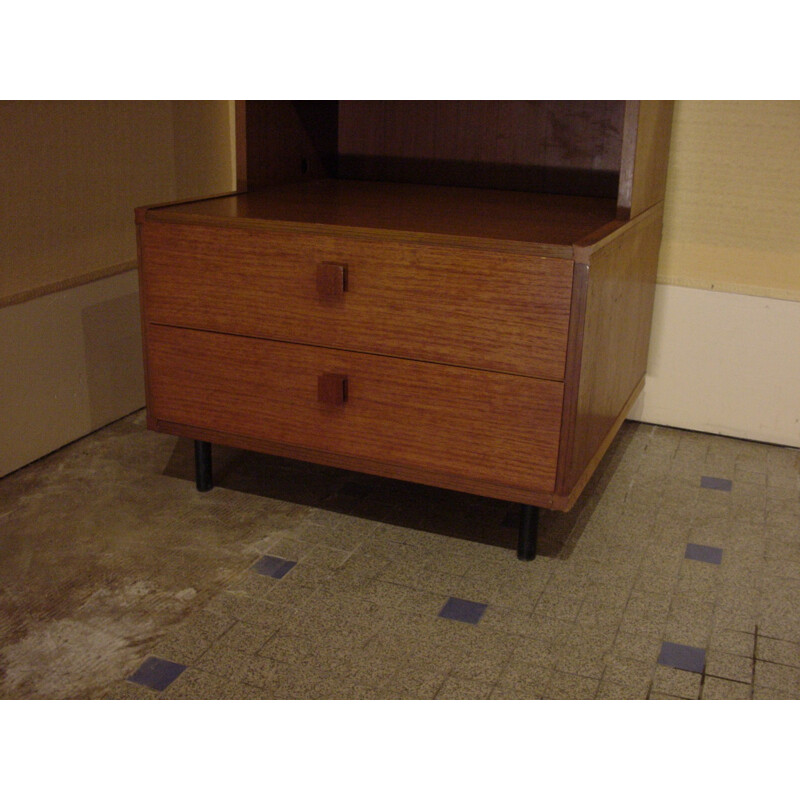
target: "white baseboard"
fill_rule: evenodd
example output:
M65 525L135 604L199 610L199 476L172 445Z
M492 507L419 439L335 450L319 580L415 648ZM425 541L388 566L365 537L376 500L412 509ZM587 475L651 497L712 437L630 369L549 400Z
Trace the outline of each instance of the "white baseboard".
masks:
M761 297L702 290L670 285L657 285L647 374L644 391L630 412L629 418L652 423L796 447L800 447L800 303Z
M10 306L0 307L0 477L143 406L144 395L137 271L133 270Z

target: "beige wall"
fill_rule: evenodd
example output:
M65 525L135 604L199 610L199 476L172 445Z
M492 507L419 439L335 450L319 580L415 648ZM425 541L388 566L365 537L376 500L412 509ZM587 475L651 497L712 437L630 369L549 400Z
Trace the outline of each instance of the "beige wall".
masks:
M674 115L659 281L667 284L800 301L800 102L733 101L677 102Z
M136 248L133 209L140 205L232 189L230 102L167 101L0 101L0 130L3 154L0 164L0 306L135 266Z
M800 102L676 102L665 206L664 230L645 393L630 414L634 419L800 447Z
M133 210L137 205L227 191L234 187L232 104L227 101L192 102L0 102L0 135L4 154L0 162L0 349L0 476L144 405Z
M175 193L177 198L191 198L228 191L235 188L235 158L234 101L203 102L189 101L174 101L172 105L173 117L174 169L176 184Z
M6 474L142 406L144 401L137 277L135 270L35 298L0 309L0 475Z

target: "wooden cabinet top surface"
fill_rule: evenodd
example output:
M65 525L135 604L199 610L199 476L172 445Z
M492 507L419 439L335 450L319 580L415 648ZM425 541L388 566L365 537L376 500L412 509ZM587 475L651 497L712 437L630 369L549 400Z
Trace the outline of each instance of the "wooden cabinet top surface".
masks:
M140 219L248 227L286 231L339 234L362 237L375 237L431 243L498 246L542 256L572 258L574 245L615 222L616 204L613 199L441 186L325 179L279 185L268 189L148 209Z

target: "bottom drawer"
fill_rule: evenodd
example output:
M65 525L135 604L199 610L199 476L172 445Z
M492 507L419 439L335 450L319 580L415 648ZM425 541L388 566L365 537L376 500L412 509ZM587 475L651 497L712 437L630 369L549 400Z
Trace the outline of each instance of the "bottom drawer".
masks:
M545 492L554 490L563 394L563 384L517 376L394 358L183 329L150 324L147 331L148 401L151 416L160 421L258 439L268 452L270 442L389 464Z

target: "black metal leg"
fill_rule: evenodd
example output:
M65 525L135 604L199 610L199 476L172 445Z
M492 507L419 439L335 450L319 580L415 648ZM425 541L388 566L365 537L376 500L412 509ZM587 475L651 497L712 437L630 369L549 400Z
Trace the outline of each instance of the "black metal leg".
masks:
M213 488L212 471L211 444L203 441L195 440L195 459L196 487L199 492L206 492Z
M536 557L538 530L538 507L523 504L521 508L517 550L517 555L520 560L532 560Z

